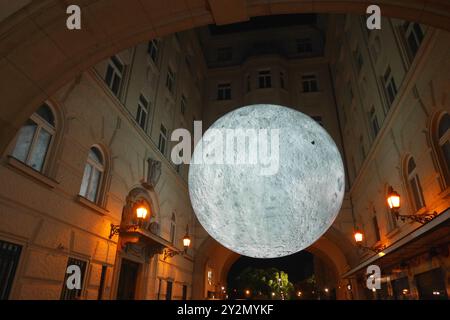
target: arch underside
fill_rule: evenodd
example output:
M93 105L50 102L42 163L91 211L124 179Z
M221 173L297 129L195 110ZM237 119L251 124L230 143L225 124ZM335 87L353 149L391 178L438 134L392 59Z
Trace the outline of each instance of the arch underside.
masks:
M82 30L71 31L66 28L66 7L58 0L34 1L17 11L9 6L5 5L3 17L7 16L0 24L0 75L0 94L5 101L0 107L0 152L4 150L24 122L51 94L85 70L102 60L124 49L145 41L177 32L210 24L225 24L247 20L251 17L270 15L296 13L342 13L365 14L368 2L364 0L344 1L327 1L323 0L307 1L231 1L219 0L177 1L168 6L161 1L121 0L86 0L80 5L82 10ZM376 2L381 6L382 15L418 22L439 28L450 30L450 4L445 4L441 1L420 0L407 1L385 0Z
M224 247L211 237L207 237L199 248L194 267L194 284L193 298L200 299L205 298L205 286L204 282L207 266L214 267L217 275L216 282L224 286L227 282L227 276L232 265L242 256ZM355 250L351 250L352 245L336 228L331 227L322 237L305 250L311 253L325 265L329 272L336 281L335 286L338 287L340 278L358 258L355 254Z

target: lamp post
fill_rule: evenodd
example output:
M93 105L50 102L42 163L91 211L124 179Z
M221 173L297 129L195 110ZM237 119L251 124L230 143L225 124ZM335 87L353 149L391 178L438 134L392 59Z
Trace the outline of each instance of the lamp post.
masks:
M399 212L401 205L401 196L394 190L392 186L390 186L388 192L387 199L387 203L391 212L397 220L401 219L403 222L408 219L419 223L424 224L432 220L438 215L437 212L420 214L401 215Z

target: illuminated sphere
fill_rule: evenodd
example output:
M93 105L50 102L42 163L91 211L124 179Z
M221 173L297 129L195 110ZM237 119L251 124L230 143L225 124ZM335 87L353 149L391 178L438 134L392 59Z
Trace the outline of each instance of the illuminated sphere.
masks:
M258 258L271 258L289 255L302 250L313 244L329 229L341 208L345 186L344 168L340 153L333 140L323 128L307 115L292 109L280 106L263 104L243 107L226 114L215 122L205 133L195 148L189 169L189 191L192 205L200 223L211 236L225 247L242 255ZM218 131L222 136L227 136L228 129L246 129L265 130L279 129L279 151L277 171L270 174L263 173L261 162L237 164L226 162L215 164L205 163L205 158L210 160L221 151L213 147L218 145ZM242 156L242 151L236 143L234 147L224 149L224 156ZM271 146L270 134L266 134L269 138L266 144ZM244 143L249 149L249 139Z

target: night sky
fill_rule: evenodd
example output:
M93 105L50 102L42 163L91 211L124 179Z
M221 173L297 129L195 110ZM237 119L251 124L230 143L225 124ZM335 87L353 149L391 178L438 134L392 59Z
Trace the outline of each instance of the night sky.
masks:
M289 280L293 284L307 278L312 275L314 271L313 264L313 255L305 251L302 251L286 257L270 259L260 259L241 256L230 269L227 280L228 284L230 285L233 279L241 273L245 268L249 267L261 269L265 269L274 267L288 274Z

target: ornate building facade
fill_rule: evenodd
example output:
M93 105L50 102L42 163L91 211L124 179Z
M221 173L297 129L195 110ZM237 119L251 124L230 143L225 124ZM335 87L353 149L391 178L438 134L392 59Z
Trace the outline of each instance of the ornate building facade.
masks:
M190 204L187 181L188 165L175 166L170 159L172 147L171 134L177 127L192 131L194 120L202 120L204 130L220 116L240 106L258 103L271 103L285 105L310 115L330 133L343 155L347 172L347 192L341 212L331 229L308 250L316 256L320 286L334 289L338 299L447 297L449 293L448 217L450 200L449 177L450 158L449 45L449 32L396 19L383 18L382 30L368 32L362 19L355 15L313 16L291 25L282 24L268 29L253 28L238 31L224 27L203 27L155 39L120 52L83 72L52 94L20 129L2 156L0 170L0 255L8 270L2 273L4 281L0 298L21 299L197 299L223 297L228 269L239 256L211 239L197 221ZM437 216L430 222L397 219L386 203L391 187L401 195L401 215L425 215L436 212ZM382 271L382 289L374 292L365 290L366 266L378 264ZM78 265L82 271L82 289L71 291L66 290L68 265ZM365 239L358 246L353 239L355 230L363 233ZM192 245L185 251L182 242L187 234Z

